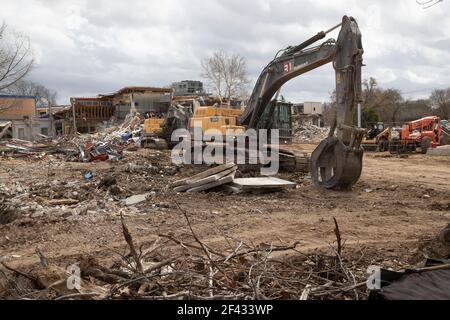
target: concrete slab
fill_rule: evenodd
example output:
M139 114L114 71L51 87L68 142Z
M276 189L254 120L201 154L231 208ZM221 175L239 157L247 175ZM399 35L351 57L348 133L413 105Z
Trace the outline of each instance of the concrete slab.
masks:
M252 189L262 189L269 188L267 189L282 188L296 188L296 183L281 179L273 177L258 177L256 178L242 178L234 179L232 186L240 188L243 190Z
M432 148L428 149L427 154L427 155L438 156L450 156L450 145L444 145L446 146L441 146L434 148Z

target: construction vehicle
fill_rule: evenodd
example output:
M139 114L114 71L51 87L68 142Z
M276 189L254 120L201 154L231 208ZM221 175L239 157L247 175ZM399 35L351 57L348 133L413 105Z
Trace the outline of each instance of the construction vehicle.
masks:
M212 106L204 106L196 108L193 115L190 119L189 126L190 131L193 133L194 128L197 126L201 128L203 134L209 130L213 129L219 132L223 135L228 134L238 135L239 134L244 134L245 128L241 126L236 125L237 117L241 115L243 111L240 109L235 109L227 107Z
M379 122L379 123L372 124L372 128L368 131L366 135L363 139L361 144L365 151L372 151L381 152L388 151L391 139L392 129L391 127L387 127L384 123Z
M163 118L154 118L152 117L144 120L143 129L141 135L141 147L146 148L161 149L165 149L173 147L173 143L171 139L172 132L177 129L184 129L188 128L189 120L191 116L191 106L184 106L180 104L171 104L167 112Z
M433 148L442 144L445 133L442 129L442 125L439 117L435 116L430 116L409 122L403 125L397 134L392 134L392 138L390 144L390 153L406 153L415 152L419 149L422 154L425 154L429 148Z
M150 135L155 134L162 132L162 127L161 127L164 122L164 119L162 118L158 118L152 117L144 120L143 127L143 132Z
M366 131L354 126L354 118L357 107L357 103L361 102L361 73L363 49L361 39L361 34L355 18L344 16L341 23L325 32L321 32L300 44L279 51L274 58L263 70L258 79L243 114L236 124L255 129L272 129L271 121L261 121L262 116L266 111L269 115L268 119L272 119L276 105L272 99L286 82L326 64L331 63L335 69L336 91L337 101L335 122L330 131L330 135L319 144L312 154L311 159L311 174L313 182L318 186L330 189L347 189L352 187L359 179L362 169L363 148L361 146L361 141ZM315 47L309 47L321 39L324 39L329 32L341 27L337 40L330 39ZM298 155L292 153L280 152L280 162L284 162L285 158L291 158L297 166Z
M203 132L207 128L216 128L223 131L227 128L264 129L268 130L270 136L271 129L276 129L276 123L281 124L285 122L275 118L285 113L277 109L278 103L277 98L283 85L290 80L331 62L335 72L337 104L335 122L330 131L329 137L323 140L313 152L309 163L305 163L305 156L280 149L279 155L280 169L296 170L305 169L305 164L310 167L313 182L318 186L330 189L347 189L352 187L358 180L361 174L363 150L361 142L366 130L355 127L353 121L357 107L357 103L361 102L361 73L363 49L361 39L361 34L355 18L344 16L342 22L327 31L323 31L298 45L280 50L264 69L258 78L242 116L232 115L227 111L196 108L199 112L195 114L195 110L183 110L179 103L171 107L173 112L165 117L162 137L169 141L174 128L186 125L185 129L197 119L201 119ZM326 37L326 35L341 26L337 40L330 39L319 45L311 47L316 42ZM194 113L192 123L190 111Z

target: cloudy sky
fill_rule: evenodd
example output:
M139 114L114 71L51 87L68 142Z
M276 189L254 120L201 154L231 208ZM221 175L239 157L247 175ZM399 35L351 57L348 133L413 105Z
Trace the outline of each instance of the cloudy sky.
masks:
M115 0L14 0L0 0L0 19L16 30L29 36L37 62L30 78L58 91L58 103L69 103L69 96L87 96L111 92L125 86L135 85L163 86L182 79L201 79L200 60L215 51L222 50L241 54L246 58L252 85L262 69L280 48L299 43L321 31L339 23L344 14L354 16L358 21L363 37L365 67L363 71L363 78L376 77L382 87L399 88L408 98L427 97L432 89L450 86L450 1L445 0L434 7L425 10L413 0L388 1L358 0L327 1L269 0L166 0L162 1L148 0L121 1ZM334 75L330 64L291 81L283 87L282 93L289 101L327 100L334 85ZM328 36L337 37L337 30Z

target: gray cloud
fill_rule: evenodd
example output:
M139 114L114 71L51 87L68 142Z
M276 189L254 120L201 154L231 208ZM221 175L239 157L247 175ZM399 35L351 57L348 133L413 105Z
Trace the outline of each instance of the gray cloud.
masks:
M17 30L29 35L38 62L30 77L59 92L59 103L68 103L70 96L87 95L110 92L128 85L164 86L181 79L201 79L200 59L217 50L225 50L239 53L246 57L251 78L255 80L262 69L280 48L299 43L311 36L338 23L343 14L353 15L359 22L363 35L365 58L364 78L375 76L382 86L399 88L410 98L428 96L432 88L450 86L450 22L446 17L450 5L447 1L427 10L421 9L414 0L388 1L351 0L325 1L256 0L252 1L233 0L187 1L178 0L154 1L137 0L131 1L91 1L21 0L11 1L1 0L0 18ZM326 100L334 85L333 69L328 65L289 82L282 90L282 94L291 101Z

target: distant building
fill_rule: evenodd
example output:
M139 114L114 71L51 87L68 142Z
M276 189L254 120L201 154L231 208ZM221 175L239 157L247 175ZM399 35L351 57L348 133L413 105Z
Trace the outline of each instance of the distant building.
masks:
M126 87L110 94L102 94L95 97L71 97L71 110L68 112L64 112L59 116L63 119L63 130L64 134L69 134L73 133L73 126L76 126L77 132L82 133L92 133L97 131L101 127L110 125L112 121L119 121L123 120L130 114L134 115L138 113L144 118L147 114L164 115L167 111L170 105L173 91L171 88L145 87ZM75 115L75 122L72 116Z
M303 113L306 114L310 115L313 114L323 114L323 104L320 102L304 102L303 106Z
M36 135L40 134L49 135L52 131L52 123L50 118L42 119L37 115L36 106L36 98L33 96L11 95L0 95L0 122L2 125L9 124L8 132L4 132L1 138L12 138L31 141L35 139Z
M323 116L324 108L323 104L320 102L306 102L302 103L294 104L293 109L295 117L300 124L310 124L322 127L324 126Z
M176 96L191 95L200 95L204 94L203 84L201 81L187 80L182 80L184 81L176 82L172 83L171 87L174 89L174 95Z

